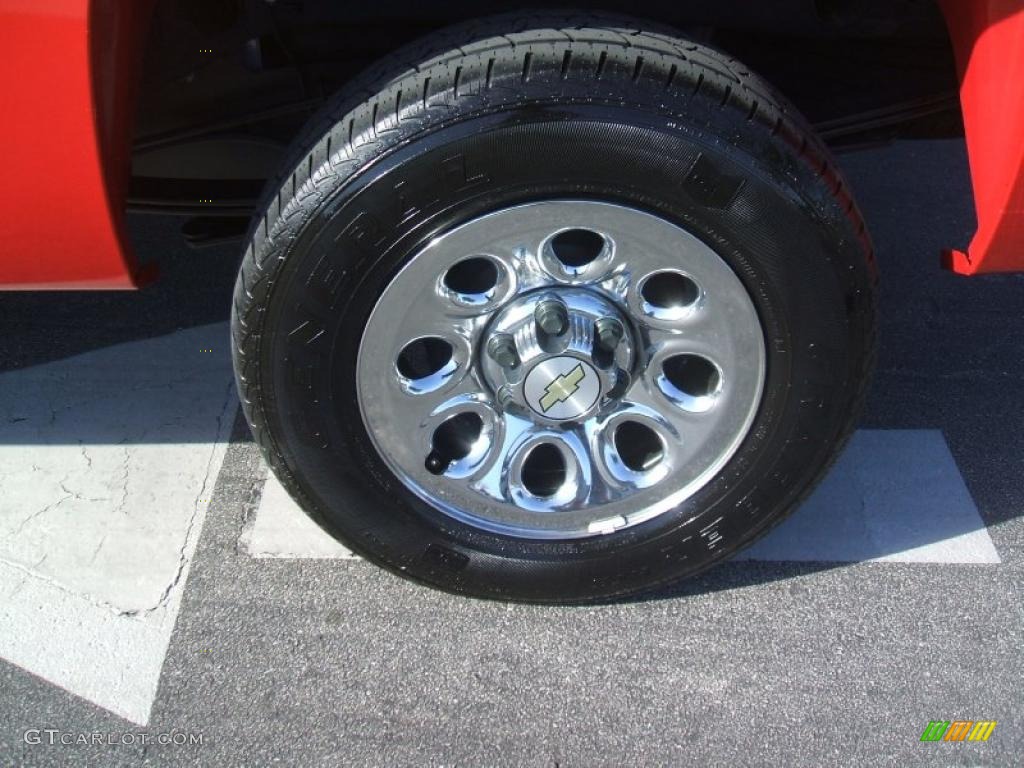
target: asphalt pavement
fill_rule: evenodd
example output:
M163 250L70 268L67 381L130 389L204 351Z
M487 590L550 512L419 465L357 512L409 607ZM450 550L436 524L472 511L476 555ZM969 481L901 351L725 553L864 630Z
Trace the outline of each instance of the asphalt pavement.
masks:
M938 269L940 248L966 244L974 226L965 149L960 141L905 142L840 157L874 236L882 278L880 362L857 437L821 491L759 550L668 592L617 604L580 608L510 605L453 597L402 581L359 560L295 518L251 443L230 387L225 328L238 253L231 247L189 251L170 217L132 217L130 225L138 253L161 266L162 280L137 294L41 293L0 296L0 765L538 765L1013 766L1024 752L1024 610L1024 276L957 277ZM932 720L998 721L986 742L921 742L922 731Z

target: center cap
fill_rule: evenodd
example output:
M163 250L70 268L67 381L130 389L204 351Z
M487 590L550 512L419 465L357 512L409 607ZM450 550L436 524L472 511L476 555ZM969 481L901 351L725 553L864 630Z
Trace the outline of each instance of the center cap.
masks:
M485 331L486 340L479 356L480 373L502 408L541 425L572 421L581 422L593 416L601 405L618 396L628 384L635 359L635 342L624 317L611 298L594 289L561 286L557 291L549 288L530 292L509 303L496 314Z
M524 396L530 408L545 418L559 421L578 418L592 409L600 396L601 382L595 369L588 363L576 357L568 356L559 356L543 360L534 366L524 381Z

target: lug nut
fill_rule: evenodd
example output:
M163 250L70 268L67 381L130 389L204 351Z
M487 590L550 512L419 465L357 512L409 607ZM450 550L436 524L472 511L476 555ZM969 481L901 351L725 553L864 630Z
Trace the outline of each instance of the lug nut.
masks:
M565 332L568 326L568 312L564 304L556 299L547 299L539 303L535 309L535 319L539 327L547 334L551 336L558 336Z
M498 389L497 394L498 402L501 407L505 408L514 401L514 395L509 386L505 385Z
M624 329L620 321L614 318L608 317L599 319L596 323L596 332L600 346L609 351L614 350L622 339L624 335Z
M518 356L514 340L512 336L508 334L497 334L489 339L486 347L488 355L497 363L504 368L515 368L518 364Z

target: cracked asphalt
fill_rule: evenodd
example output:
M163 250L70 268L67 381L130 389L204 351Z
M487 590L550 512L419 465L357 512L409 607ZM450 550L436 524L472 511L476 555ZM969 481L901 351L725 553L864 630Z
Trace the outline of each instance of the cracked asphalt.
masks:
M1024 752L1022 673L1024 511L1024 276L960 278L938 270L939 248L968 241L973 223L965 155L961 141L908 142L840 157L875 238L882 277L882 347L862 429L940 429L1002 562L981 564L733 562L674 590L639 601L581 609L507 605L455 598L403 582L360 561L329 559L253 559L238 540L259 503L266 471L237 414L207 505L191 565L147 726L137 726L8 662L0 661L0 763L15 765L479 765L757 765L1014 766ZM226 319L237 256L231 247L188 252L180 243L173 219L137 217L130 222L138 251L161 264L162 282L138 294L32 294L0 296L0 370L25 369L180 329L197 330ZM998 720L986 743L921 743L922 729L935 719ZM75 734L133 733L136 744L27 744L29 729ZM138 744L142 733L202 735L202 744Z

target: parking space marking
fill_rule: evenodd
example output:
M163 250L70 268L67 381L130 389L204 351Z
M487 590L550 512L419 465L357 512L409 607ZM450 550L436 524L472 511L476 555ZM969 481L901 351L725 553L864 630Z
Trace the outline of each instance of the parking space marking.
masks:
M1000 563L1000 558L940 430L860 430L855 433L840 459L802 507L770 534L741 554L744 559L783 561L946 563Z
M111 347L0 376L0 657L136 723L147 723L189 567L237 408L223 323ZM797 513L741 557L764 560L996 563L1000 560L941 433L934 430L868 430L858 432L833 471ZM351 558L355 556L308 520L271 476L239 544L256 558Z
M997 563L1001 561L940 430L859 430L826 478L799 510L765 538L742 553L738 559L769 561L852 562L871 561L955 563ZM356 556L310 521L271 474L266 482L260 504L240 542L244 550L254 557L303 558L348 558Z
M263 558L288 558L321 559L356 558L353 553L324 531L303 512L276 478L268 472L256 513L250 518L239 539L241 549L252 557Z
M134 722L146 724L189 567L237 407L227 343L226 322L111 347L0 375L0 630L0 657Z

